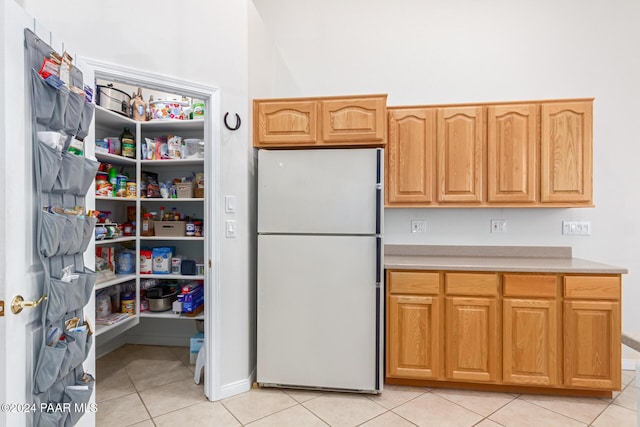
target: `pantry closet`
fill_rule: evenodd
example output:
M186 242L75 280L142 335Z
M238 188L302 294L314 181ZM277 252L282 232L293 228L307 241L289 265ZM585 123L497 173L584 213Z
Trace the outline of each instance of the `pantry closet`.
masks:
M98 102L95 109L95 122L86 140L87 152L97 158L106 174L98 173L97 180L101 182L110 169L117 170L118 179L126 180L127 188L111 188L105 192L96 186L96 193L87 195L87 205L100 212L96 238L86 253L96 254L96 358L100 357L127 343L188 347L196 338L212 351L205 352L204 389L208 398L214 400L216 361L213 356L216 352L219 322L215 317L216 291L219 285L217 266L218 253L217 210L219 147L213 136L219 134L218 124L212 117L218 117L218 89L163 76L79 57L79 65L94 82L99 96L106 97L110 92L104 88L117 88L125 93L141 91L143 96L174 103L179 112L174 118L165 113L172 105L159 105L159 101L147 104L148 111L138 111L153 114L152 120L133 120L108 102ZM120 138L126 127L134 137L134 151L124 156L121 147L113 149L109 144ZM153 143L182 140L171 152L151 148ZM104 308L106 300L111 303L110 313L98 312ZM191 360L194 364L199 349L192 348ZM199 104L194 118L192 108L195 103Z

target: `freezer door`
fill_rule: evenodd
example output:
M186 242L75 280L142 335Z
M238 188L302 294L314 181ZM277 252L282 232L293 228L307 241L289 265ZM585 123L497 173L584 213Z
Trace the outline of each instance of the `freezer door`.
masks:
M307 387L315 387L373 391L378 389L379 337L377 327L380 313L376 306L376 238L367 236L307 236L259 235L258 243L257 379L259 383Z
M382 155L382 150L372 149L315 149L311 150L260 150L258 156L258 233L376 234L376 204L377 178L382 176L380 170L382 162L377 159Z

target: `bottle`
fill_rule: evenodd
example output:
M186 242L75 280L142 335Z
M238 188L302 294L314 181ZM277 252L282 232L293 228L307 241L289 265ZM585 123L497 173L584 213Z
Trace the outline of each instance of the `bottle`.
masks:
M138 91L133 100L133 112L132 119L139 121L147 121L146 108L146 103L143 98L142 93L142 89L138 87Z
M150 95L148 104L147 105L147 112L146 110L147 116L147 120L152 120L153 118L151 105L154 100L153 95Z
M164 206L160 206L159 220L161 221L164 220L165 216L165 208Z
M112 187L112 192L111 197L116 197L117 193L117 170L112 164L108 170L108 180L110 184Z
M123 132L120 137L121 143L122 156L129 158L135 158L136 154L136 149L135 138L128 127L125 127Z
M141 235L144 236L152 236L154 235L153 224L153 215L149 213L145 213L143 217L142 224Z

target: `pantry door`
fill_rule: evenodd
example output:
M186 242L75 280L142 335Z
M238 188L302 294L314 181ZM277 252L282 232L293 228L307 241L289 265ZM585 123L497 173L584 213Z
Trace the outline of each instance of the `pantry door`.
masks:
M33 423L32 412L39 409L31 407L34 371L40 344L40 335L42 307L24 308L19 314L14 314L11 309L12 300L17 296L22 296L25 301L36 301L43 293L44 274L36 249L36 214L39 207L35 197L33 174L33 158L31 134L31 106L25 69L24 28L30 29L55 49L62 47L48 31L25 12L16 2L3 0L0 4L0 59L0 182L1 187L0 206L0 300L5 305L0 317L0 427L29 426ZM79 426L95 426L95 414L87 413L80 419ZM84 365L90 373L95 371L95 358L93 350Z

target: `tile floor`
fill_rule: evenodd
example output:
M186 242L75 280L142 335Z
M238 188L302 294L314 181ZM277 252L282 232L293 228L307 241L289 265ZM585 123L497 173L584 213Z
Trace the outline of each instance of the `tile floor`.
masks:
M382 396L272 389L257 389L216 402L208 402L204 396L202 383L197 386L193 380L194 365L189 365L188 348L155 346L127 345L97 360L96 400L98 404L97 426L208 426L225 427L229 426L276 427L353 426L382 427L424 426L451 427L547 426L570 427L574 426L617 427L636 426L636 402L638 392L634 381L635 371L623 371L624 389L612 399L604 399L479 392L460 390L386 386Z

